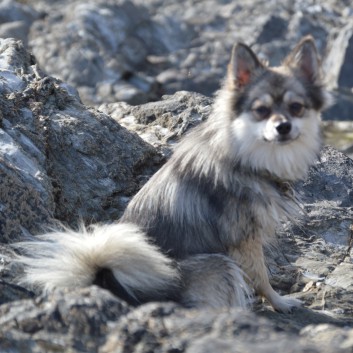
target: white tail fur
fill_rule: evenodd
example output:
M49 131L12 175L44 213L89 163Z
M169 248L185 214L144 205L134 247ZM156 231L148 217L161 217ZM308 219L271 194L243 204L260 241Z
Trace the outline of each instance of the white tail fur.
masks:
M147 241L145 235L136 225L128 224L111 224L113 225L94 226L89 228L81 227L80 231L66 230L53 232L36 237L37 240L18 243L14 245L22 254L18 256L17 262L23 265L25 273L20 283L47 290L51 290L55 288L76 288L90 285L94 281L97 271L103 268L110 269L116 279L129 295L136 298L136 291L146 293L149 297L178 283L178 270L172 266L172 261L161 253L158 248Z

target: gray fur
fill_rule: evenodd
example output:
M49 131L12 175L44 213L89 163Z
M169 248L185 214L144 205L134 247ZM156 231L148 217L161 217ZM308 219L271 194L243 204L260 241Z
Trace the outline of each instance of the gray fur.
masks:
M120 221L136 223L169 255L178 259L183 259L191 255L207 253L227 253L227 249L231 246L236 246L248 236L261 237L273 235L280 219L269 219L265 225L262 216L258 216L258 209L262 209L261 213L266 213L270 200L284 217L292 215L297 206L294 202L283 195L276 182L264 176L253 174L249 171L245 173L226 163L221 161L217 167L221 169L217 173L221 175L224 180L216 182L214 175L205 176L195 175L191 168L180 170L178 167L183 156L178 156L177 150L172 158L149 182L132 201ZM196 143L197 131L184 142ZM197 168L197 155L192 162L194 167Z
M233 55L244 56L244 58L232 59L228 76L214 103L214 108L209 120L193 130L179 145L170 159L150 180L132 200L120 221L137 223L164 253L179 260L200 254L229 254L239 262L240 267L249 268L249 275L256 290L265 296L277 310L286 311L300 303L291 299L281 298L270 286L265 269L261 247L274 237L276 229L282 221L296 218L299 212L297 201L286 185L290 182L303 178L319 152L321 136L319 126L320 111L324 106L325 91L321 86L316 70L314 75L301 70L302 61L316 57L316 50L311 38L306 38L301 45L305 47L305 53L299 57L293 53L296 63L291 59L286 60L290 63L278 68L266 68L249 54L250 49L245 50L243 45L234 48ZM264 136L256 136L249 130L239 131L238 127L249 126L255 130L265 124L254 118L251 109L252 101L265 94L271 95L271 109L284 119L290 121L298 130L295 139L289 136L286 144L276 143L280 140L264 141ZM304 113L299 117L289 115L287 103L284 98L289 96L299 97L304 105ZM254 242L259 258L249 252L249 258L257 263L243 263L245 254L239 254L239 248L251 252L250 244ZM242 78L240 83L235 82L238 76ZM300 53L300 46L294 50ZM236 67L237 63L241 63L241 67ZM245 70L246 74L238 71ZM318 69L312 65L313 70Z
M219 254L203 254L190 257L180 262L180 269L183 280L183 288L180 300L182 304L188 307L199 307L204 306L216 308L223 307L238 307L245 308L249 306L249 302L252 295L251 291L245 280L246 276L230 257Z
M265 239L272 237L280 221L297 216L297 202L283 193L279 185L287 180L279 177L270 170L256 168L251 161L242 160L243 156L234 152L240 142L232 132L232 122L237 119L235 108L237 100L243 100L242 108L249 112L251 103L257 97L269 92L274 98L275 104L282 105L283 96L289 89L304 97L308 110L313 110L319 114L323 104L317 108L307 93L309 83L305 82L288 67L278 70L262 67L260 75L258 67L252 81L241 91L231 87L226 82L217 97L212 114L207 122L196 128L179 144L170 160L156 173L130 203L120 221L136 223L143 229L164 252L180 260L191 255L205 253L227 253L229 248L237 245L247 237L259 237ZM320 145L320 134L311 131L310 138L317 141L314 147L303 152L316 156ZM315 81L318 96L324 97L324 89ZM276 216L272 218L268 211L270 207L276 210ZM300 156L292 163L299 163ZM290 181L300 178L294 175ZM309 168L311 159L304 167ZM280 144L276 149L285 149ZM263 214L268 214L268 219L264 219ZM250 137L242 135L242 140Z
M186 305L243 306L250 292L248 284L252 285L257 292L267 298L276 310L286 311L300 303L294 299L280 297L270 286L263 256L263 245L272 240L276 229L283 220L295 218L298 214L298 203L288 185L293 181L303 178L320 151L320 112L325 105L326 94L319 81L317 53L312 38L305 38L286 60L285 65L278 68L266 68L260 63L251 49L244 45L235 46L225 82L215 100L213 111L209 119L191 132L177 147L169 161L154 175L131 201L119 223L121 227L108 227L108 239L117 248L112 251L111 246L103 245L93 247L93 261L85 247L73 246L69 235L55 234L43 237L50 240L50 254L55 257L55 263L39 255L31 269L31 259L23 255L19 261L28 267L27 281L38 283L45 288L66 285L60 269L60 250L69 251L65 269L75 268L88 274L78 285L90 283L98 268L103 267L113 271L115 279L129 292L143 294L146 274L151 276L149 292L154 293L152 286L167 292L171 280L179 284L181 273L181 301ZM257 98L260 104L268 104L272 115L267 119L259 119L252 105ZM285 136L277 137L276 124L280 120L291 122L292 130ZM124 248L129 237L125 233L132 230L131 223L139 227L135 229L140 235L140 241L130 242L131 250ZM145 269L131 273L139 263L160 266L155 276ZM299 116L292 116L289 107L292 100L302 102L304 106ZM50 283L52 276L49 272L42 277L40 271L46 271L46 263L54 265L49 270L57 273L58 281ZM101 226L96 226L93 233L94 244L98 243ZM135 248L141 241L140 262L134 260ZM170 264L171 257L180 263L180 275ZM59 236L64 238L65 249L53 246L60 243ZM75 257L83 259L83 266L76 266ZM81 234L75 234L75 242L79 242ZM33 248L40 253L40 243ZM82 242L90 238L82 234ZM158 257L157 248L163 252Z

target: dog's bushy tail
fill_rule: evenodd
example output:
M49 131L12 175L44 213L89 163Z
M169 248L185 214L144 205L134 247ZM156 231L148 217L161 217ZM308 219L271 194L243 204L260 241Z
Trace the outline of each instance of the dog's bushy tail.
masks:
M227 255L213 254L195 255L176 263L162 253L158 247L150 243L146 236L138 226L131 224L98 225L87 228L83 226L77 231L66 229L55 231L42 235L36 236L35 240L17 243L13 245L18 251L16 262L23 266L23 274L18 283L34 289L50 291L56 288L78 288L95 284L107 289L130 304L136 305L149 301L175 300L189 307L230 307L235 306L244 308L248 305L251 292L245 281L243 272Z
M148 242L145 235L137 226L130 224L112 224L110 225L99 225L88 228L82 226L78 231L66 229L62 231L56 231L39 236L35 240L18 243L14 246L20 251L16 261L24 266L24 274L20 281L21 283L31 287L38 287L43 290L51 290L55 288L76 288L95 284L108 289L131 304L137 304L151 300L162 300L175 299L179 292L180 277L177 269L172 260L162 253L159 248Z

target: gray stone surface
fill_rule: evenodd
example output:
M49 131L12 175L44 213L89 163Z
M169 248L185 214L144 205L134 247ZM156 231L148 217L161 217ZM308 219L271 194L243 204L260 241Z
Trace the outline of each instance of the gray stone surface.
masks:
M80 101L74 90L62 82L42 74L35 63L35 59L25 51L21 43L9 39L0 41L0 100L1 110L0 171L1 179L0 192L2 196L0 202L0 233L3 241L40 232L54 218L74 226L80 217L84 223L118 218L125 207L127 201L140 187L146 175L151 175L161 158L153 147L147 144L135 134L130 133L107 115L85 107Z
M122 316L129 312L129 308L109 293L93 286L92 288L78 290L73 293L67 292L60 292L44 297L38 297L34 300L30 299L19 300L0 306L0 352L97 352L99 347L104 344L106 335L110 329L109 323L117 320Z
M353 96L351 91L353 72L351 63L352 51L352 9L349 1L331 0L319 3L313 0L286 0L279 3L273 0L231 1L206 0L199 2L185 0L178 2L171 0L152 0L147 2L143 0L96 1L68 0L28 0L20 2L13 0L1 0L0 36L13 36L24 41L35 54L40 65L49 74L65 81L77 88L84 103L92 105L122 101L135 105L157 100L164 94L171 94L181 90L195 91L210 96L218 88L230 55L231 46L237 41L243 41L251 45L263 59L277 65L291 47L304 35L311 34L315 37L318 48L324 59L327 81L337 97L336 105L323 116L328 120L352 120L351 112Z
M138 133L141 138L158 149L164 156L169 156L172 150L172 146L177 142L184 133L194 126L207 119L210 112L213 100L198 93L193 93L181 91L169 96L163 96L161 101L153 102L138 106L131 106L125 103L102 104L98 109L107 114L131 131Z

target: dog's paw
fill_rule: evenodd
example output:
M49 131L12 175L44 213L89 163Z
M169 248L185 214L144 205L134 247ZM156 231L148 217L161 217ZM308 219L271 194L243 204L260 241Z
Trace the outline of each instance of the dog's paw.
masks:
M291 313L294 308L299 307L303 304L300 300L293 298L280 296L278 295L275 300L272 301L271 304L274 309L275 310L279 312L286 313Z

